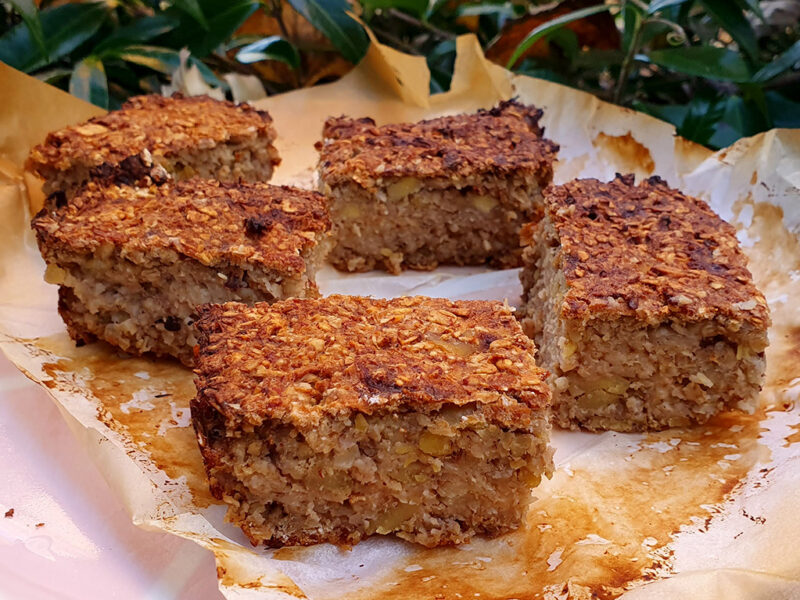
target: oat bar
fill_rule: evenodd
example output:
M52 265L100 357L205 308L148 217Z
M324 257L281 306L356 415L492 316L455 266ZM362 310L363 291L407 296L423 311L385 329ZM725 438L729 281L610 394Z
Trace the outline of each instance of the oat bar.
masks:
M331 198L336 244L328 260L341 271L364 271L379 267L398 274L403 268L432 269L441 264L468 265L489 264L498 267L520 266L519 230L530 219L541 202L541 189L552 181L552 165L558 146L543 137L544 130L539 123L542 111L511 100L488 110L413 123L403 123L377 127L372 119L330 118L324 126L318 169L321 190Z
M107 179L113 175L120 184L149 183L148 177L185 179L195 176L227 181L269 181L274 168L280 161L274 145L275 133L270 115L249 105L215 100L206 96L184 97L177 93L171 97L152 95L131 98L118 110L91 119L87 122L50 133L44 142L31 150L26 167L45 180L43 191L52 203L63 204L82 185L92 178Z
M249 307L236 303L205 307L198 323L197 397L192 403L192 416L213 494L228 504L228 520L240 526L253 543L273 546L320 543L353 544L371 534L393 534L427 546L465 542L477 534L495 535L518 527L531 499L531 490L552 467L547 416L549 392L543 381L545 373L534 364L533 344L523 333L508 307L496 302L447 300L416 297L383 300L335 295L324 299L292 300Z
M90 182L65 207L42 210L32 222L47 269L45 279L59 286L59 310L73 338L86 343L98 338L131 353L175 356L189 366L193 357L195 306L205 303L238 300L244 302L273 301L296 296L317 296L313 270L323 255L330 223L324 198L319 193L260 183L225 184L200 178L145 188Z
M554 422L562 427L598 430L638 431L701 423L724 409L754 409L763 380L769 316L765 298L755 287L733 228L714 213L707 204L670 187L656 176L636 185L632 176L619 176L608 184L592 179L578 180L546 190L544 217L523 229L524 267L521 276L525 300L523 327L537 342L541 364L551 372Z

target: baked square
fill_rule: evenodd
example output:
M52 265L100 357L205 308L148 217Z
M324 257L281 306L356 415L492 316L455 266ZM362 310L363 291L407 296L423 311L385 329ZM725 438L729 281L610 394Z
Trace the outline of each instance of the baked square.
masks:
M151 174L155 179L168 175L176 179L185 179L195 176L225 181L268 181L280 160L273 144L276 136L270 115L245 103L237 104L204 96L183 97L180 93L169 97L150 95L131 98L120 109L49 134L44 143L32 149L25 167L45 180L43 190L49 201L62 204L90 179L116 176L117 182L131 184L141 181L146 185Z
M260 183L225 184L201 178L141 188L91 181L65 207L42 210L31 222L47 267L45 280L59 285L59 311L72 337L81 343L101 339L130 353L174 356L187 365L192 365L195 336L192 327L198 304L236 300L244 302L273 301L294 296L317 296L313 270L324 254L330 222L324 197L315 192Z
M330 197L336 242L328 261L342 271L365 271L380 267L394 274L406 268L429 270L440 264L469 265L487 264L503 268L520 266L519 228L531 219L541 203L541 190L552 180L552 164L559 146L543 137L544 131L539 122L543 111L512 100L503 102L493 109L417 122L377 126L372 119L330 118L324 126L318 171L321 190Z
M716 215L706 203L671 188L657 176L635 185L633 175L619 176L607 184L594 179L577 180L545 190L543 219L522 229L524 267L521 276L524 292L523 327L537 342L541 364L551 372L554 423L564 428L597 430L638 431L701 423L724 409L754 410L764 377L769 315L766 301L754 284L733 227Z
M311 300L291 300L249 307L239 303L203 307L199 321L196 375L197 395L190 408L213 495L228 504L228 520L240 526L254 545L354 544L370 534L393 534L427 546L466 542L475 534L495 535L518 527L531 499L531 490L552 468L547 412L549 392L542 380L546 374L534 364L534 345L523 333L508 307L500 303L408 297L388 301L343 295Z

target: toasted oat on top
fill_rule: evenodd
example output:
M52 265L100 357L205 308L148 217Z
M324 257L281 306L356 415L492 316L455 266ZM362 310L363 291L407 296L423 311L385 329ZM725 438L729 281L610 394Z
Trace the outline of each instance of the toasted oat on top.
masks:
M619 176L608 184L593 179L579 180L546 189L544 217L523 230L525 266L521 275L525 302L523 327L538 343L541 364L551 372L554 422L563 427L628 431L665 428L703 421L724 409L754 409L764 376L769 316L765 298L756 288L733 229L700 200L687 196L655 176L635 186L633 176Z
M116 174L118 183L135 183L153 173L158 177L168 174L179 180L195 176L227 181L269 181L274 167L281 161L274 146L275 132L269 114L244 103L238 105L204 96L185 97L177 93L171 97L149 95L132 98L119 109L81 124L50 133L44 142L31 150L26 166L45 180L44 193L62 204L80 185L95 177L105 178Z
M41 211L32 222L40 249L47 265L46 281L59 285L59 310L73 338L84 343L99 338L129 352L174 356L190 366L195 338L192 328L198 304L236 300L245 302L272 301L295 296L317 296L313 272L323 253L330 222L324 197L314 192L260 183L226 184L209 180L196 179L145 188L90 182L63 208Z
M531 499L531 490L552 467L547 418L549 391L542 381L546 374L534 364L534 345L523 333L508 307L500 303L410 297L387 300L342 296L310 300L292 300L249 307L236 303L204 307L196 326L199 331L196 373L197 396L192 403L192 416L213 494L228 503L228 519L240 526L253 543L273 546L327 542L350 545L372 534L393 534L427 546L464 542L476 534L498 534L518 527Z
M543 137L544 131L539 122L543 111L511 100L488 110L412 123L376 126L372 119L330 118L324 126L318 169L321 190L331 198L336 244L328 260L341 271L363 271L380 267L397 274L404 268L431 269L440 264L473 265L488 263L498 267L518 266L520 254L518 235L521 225L531 219L542 198L540 190L552 180L552 164L559 146Z

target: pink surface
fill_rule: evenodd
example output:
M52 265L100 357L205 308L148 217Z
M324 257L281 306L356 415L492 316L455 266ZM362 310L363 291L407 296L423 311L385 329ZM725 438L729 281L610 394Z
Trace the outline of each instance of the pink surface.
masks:
M134 526L124 507L99 473L84 449L78 445L47 393L24 377L0 353L0 598L24 598L30 600L59 598L172 599L176 598L219 599L213 555L192 543L170 535L145 531ZM15 510L12 518L2 516L11 508Z

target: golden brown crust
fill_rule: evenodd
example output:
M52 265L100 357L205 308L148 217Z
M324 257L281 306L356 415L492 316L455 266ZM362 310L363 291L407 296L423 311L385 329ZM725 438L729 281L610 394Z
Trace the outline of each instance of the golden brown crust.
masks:
M177 260L182 257L196 260L207 266L252 264L292 277L306 271L304 253L317 244L331 227L325 198L316 192L262 183L229 184L203 179L190 180L140 188L90 182L65 206L52 212L42 211L32 221L41 248L65 248L73 252L93 254L112 246L117 248L123 257L136 263L146 262L156 253L161 260Z
M152 95L131 98L121 109L91 119L84 123L50 133L44 143L32 149L26 167L46 178L48 170L65 171L77 166L92 168L104 165L116 166L126 158L148 152L154 156L168 156L196 149L210 148L222 143L235 143L260 137L271 141L276 138L270 115L245 103L237 105L231 102L215 100L206 96L185 97L176 93L171 97Z
M769 326L769 311L764 297L755 286L736 237L734 228L714 213L706 203L671 188L660 178L652 177L635 186L633 175L619 176L606 184L594 179L576 180L561 186L552 186L545 191L545 212L556 228L561 246L560 262L569 287L561 307L561 317L581 320L630 316L649 322L678 319L692 322L716 317L735 329L745 322L760 330ZM531 244L532 227L522 231L523 244Z
M548 373L535 366L533 342L525 336L509 308L498 302L465 301L412 297L385 300L347 296L334 296L311 300L292 299L269 305L262 302L251 307L238 303L204 306L197 324L199 342L195 349L198 396L193 405L199 413L223 415L229 429L245 423L256 427L269 419L286 422L302 431L315 425L326 415L404 411L432 412L445 404L458 405L476 402L491 419L509 426L526 426L533 414L546 409L551 394L543 382Z
M319 170L322 181L332 186L349 180L369 189L377 185L376 180L411 176L419 178L444 178L456 182L489 175L504 177L514 174L533 174L542 187L552 180L552 164L559 146L542 137L545 130L539 125L542 110L510 100L490 110L482 110L477 113L451 116L413 123L394 124L377 127L372 119L330 118L323 127L323 142L317 145L320 152Z

